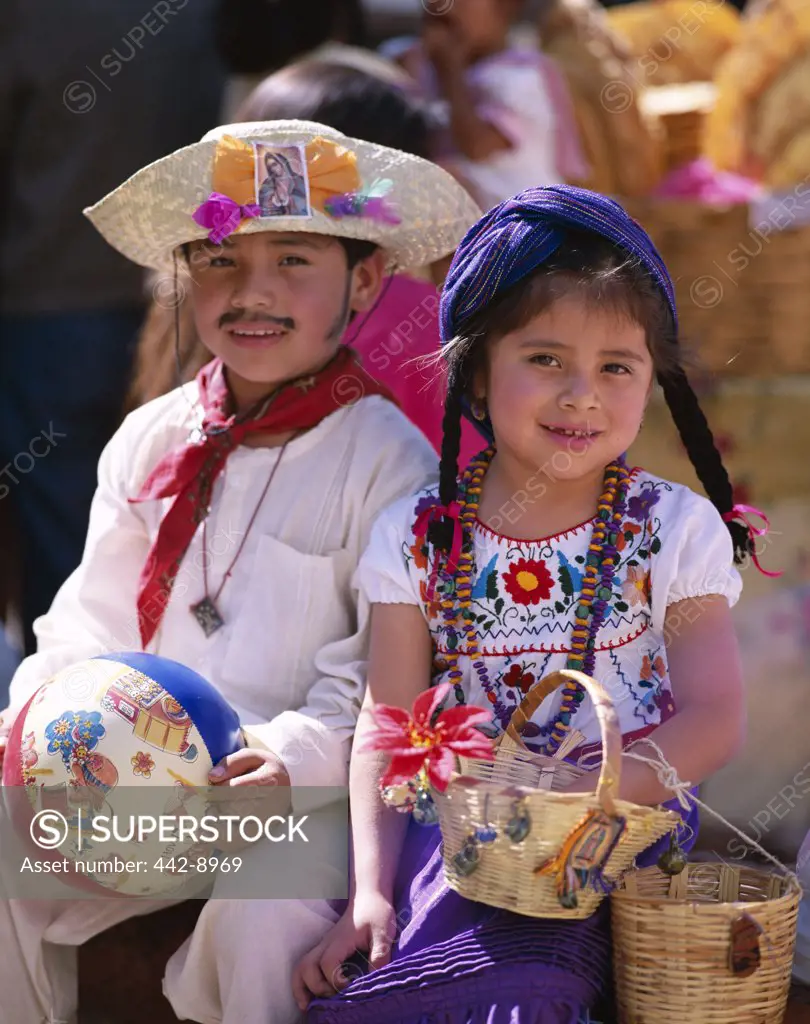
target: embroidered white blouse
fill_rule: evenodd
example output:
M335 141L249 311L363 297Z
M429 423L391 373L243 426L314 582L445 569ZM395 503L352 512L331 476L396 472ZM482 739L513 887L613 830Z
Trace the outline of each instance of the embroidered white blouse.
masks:
M674 712L664 635L666 610L679 600L723 594L733 606L741 593L741 578L733 563L733 547L727 528L711 502L688 489L635 469L632 473L625 518L618 540L619 560L605 621L596 638L595 678L606 687L616 707L625 741L645 734ZM465 702L490 708L497 728L502 729L527 691L540 678L566 665L593 520L558 535L533 541L517 540L493 531L479 521L475 524L472 610L476 618L479 654L485 665L490 689L486 690L468 656L463 635L458 639ZM434 685L447 676L448 633L437 600L429 602L427 548L413 530L418 513L435 500L435 491L428 490L397 502L379 518L357 573L360 590L369 603L402 603L420 605L434 641ZM590 698L586 698L571 719L571 727L584 733L583 749L599 742L598 724ZM543 702L525 736L531 737L558 712L562 694L558 691Z
M437 459L429 443L393 404L375 395L337 411L289 445L231 575L216 603L226 625L207 639L188 607L204 597L203 566L207 564L209 594L215 594L236 552L280 451L240 446L230 456L214 487L206 553L199 528L181 565L163 621L148 650L187 664L217 686L241 717L251 744L269 747L284 760L294 786L346 786L350 742L364 691L369 609L351 580L377 514L394 500L436 480ZM169 450L184 443L200 419L195 384L191 384L149 403L128 416L102 455L82 563L60 589L49 612L37 621L38 652L23 662L11 683L11 704L18 707L55 671L98 653L140 649L136 607L137 581L162 516L173 499L131 505L152 467Z

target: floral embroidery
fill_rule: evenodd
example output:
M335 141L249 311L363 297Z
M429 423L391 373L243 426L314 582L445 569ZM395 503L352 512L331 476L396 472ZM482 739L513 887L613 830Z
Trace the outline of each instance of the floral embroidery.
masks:
M502 574L504 584L509 594L516 603L524 605L537 605L542 601L550 598L554 581L546 566L545 561L521 558L510 566L509 571Z
M630 497L628 503L628 513L630 517L639 521L645 520L649 515L651 509L658 503L660 496L658 492L654 487L649 486L644 488L640 494Z
M514 662L503 676L502 681L505 686L511 688L517 688L524 696L535 683L535 676L530 672L526 671L526 666Z
M140 751L131 757L131 763L133 767L133 774L142 776L146 779L151 778L151 773L155 766L155 762L151 755L146 752Z
M627 571L627 577L621 588L625 602L631 607L641 604L649 605L650 583L650 573L637 566L630 566Z
M424 607L426 616L430 620L436 618L440 615L441 605L441 600L440 596L431 601L428 601L427 588L427 583L425 579L421 579L419 584L420 592L420 599Z
M425 570L428 568L427 549L424 543L424 538L417 538L414 544L408 548L412 555L415 568L418 570Z
M654 720L663 709L667 713L667 718L672 710L670 693L665 689L667 678L667 666L663 657L656 652L661 649L657 647L651 654L644 654L639 675L638 686L641 691L636 698L639 702L639 711L650 720Z
M436 504L436 493L422 492L407 505L413 514L400 549L429 622L434 646L433 682L448 680L454 653L460 653L461 699L473 684L477 702L491 709L500 730L536 682L554 668L561 667L572 652L572 628L587 568L589 530L584 529L537 540L517 540L496 533L476 521L465 528L464 549L475 551L467 594L479 644L475 658L470 659L465 632L444 622L445 581L440 579L429 605L426 598L431 569L427 544L410 529L418 512ZM596 675L613 694L624 732L652 727L670 715L673 709L664 646L652 631L652 565L661 548L664 523L668 523L665 500L673 485L634 470L625 511L613 536L618 568L609 586L598 585L598 598L605 603L605 623L596 642ZM548 698L523 736L536 738L559 711L559 698ZM587 699L577 718L589 741L599 736L596 719ZM492 685L481 692L475 684L476 676L485 670Z
M627 544L632 544L634 537L641 533L642 528L636 522L626 522L622 528L622 532L618 534L616 545L618 551L623 552ZM652 525L648 523L648 528Z

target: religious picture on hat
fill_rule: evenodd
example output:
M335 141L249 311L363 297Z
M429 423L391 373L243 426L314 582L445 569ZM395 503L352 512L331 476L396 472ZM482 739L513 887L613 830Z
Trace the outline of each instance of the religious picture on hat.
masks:
M254 143L255 153L256 196L262 217L311 217L311 212L305 153L302 145L275 145Z

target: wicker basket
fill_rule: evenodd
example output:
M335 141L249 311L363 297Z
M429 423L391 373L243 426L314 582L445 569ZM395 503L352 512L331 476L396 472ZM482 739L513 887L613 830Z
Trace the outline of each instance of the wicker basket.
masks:
M561 905L556 873L537 875L539 866L551 867L569 846L588 813L602 812L612 820L624 818L625 829L602 865L602 876L606 884L633 865L635 856L675 827L680 818L674 812L655 807L643 807L616 798L620 777L622 743L616 713L606 691L594 680L579 672L565 670L553 673L536 684L516 710L494 762L467 762L464 767L470 774L455 774L444 793L435 794L443 840L445 876L449 886L466 898L531 917L581 919L593 914L606 893L590 882L575 895L575 905ZM596 794L571 794L550 790L547 779L538 789L538 774L566 770L565 766L530 753L521 739L520 731L545 698L569 679L575 679L587 690L596 710L602 735L603 757ZM476 830L493 829L495 840L482 845L476 869L470 875L459 871L455 860ZM509 824L527 815L531 828L523 840L509 839Z
M720 375L767 377L810 372L810 227L797 224L778 230L790 220L782 209L761 220L746 204L718 208L691 201L622 198L626 210L647 230L664 258L675 283L682 338L694 350L699 367Z
M715 101L716 88L711 82L693 82L649 87L641 91L639 102L643 113L649 117L658 119L664 129L666 141L666 170L673 170L699 157L702 152L706 118Z
M771 872L748 867L733 867L724 863L693 863L673 879L654 867L628 873L611 897L614 972L620 1024L660 1024L674 1020L681 1024L782 1024L788 997L800 891L794 878L781 878ZM759 948L759 965L750 959L752 945Z

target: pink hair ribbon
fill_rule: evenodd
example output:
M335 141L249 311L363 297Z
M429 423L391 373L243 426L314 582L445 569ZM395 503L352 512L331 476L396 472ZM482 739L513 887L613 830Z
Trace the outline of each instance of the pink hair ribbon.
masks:
M208 198L192 214L193 220L200 226L209 230L208 238L213 244L218 245L238 228L244 218L251 218L261 216L261 207L253 203L241 205L222 193L212 192Z
M767 577L776 578L782 576L783 572L773 572L765 570L760 564L756 551L756 538L766 536L770 528L769 518L760 510L752 506L744 504L735 504L731 511L722 515L722 519L727 523L734 521L742 522L747 529L754 549L751 555L753 563L759 572ZM758 516L764 525L759 527L754 524L749 517L751 515Z

